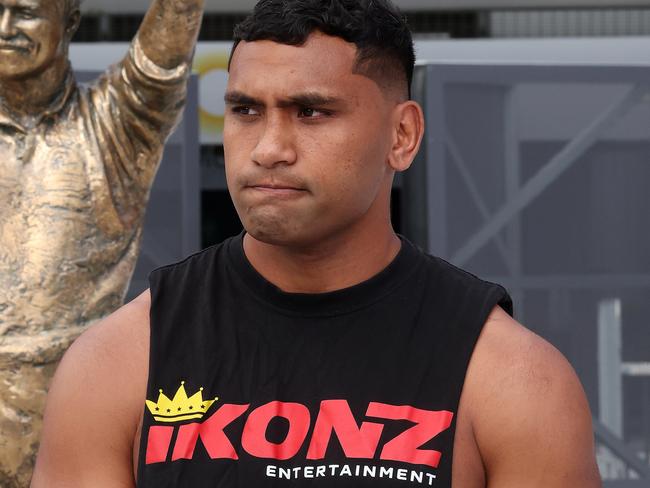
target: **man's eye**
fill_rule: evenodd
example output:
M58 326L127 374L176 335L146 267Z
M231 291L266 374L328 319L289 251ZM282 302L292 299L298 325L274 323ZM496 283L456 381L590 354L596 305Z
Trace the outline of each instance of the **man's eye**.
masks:
M307 107L305 108L300 109L299 113L299 117L306 118L316 118L330 115L330 113L325 111Z
M259 111L258 111L251 107L245 106L236 106L232 108L232 112L241 115L259 115Z

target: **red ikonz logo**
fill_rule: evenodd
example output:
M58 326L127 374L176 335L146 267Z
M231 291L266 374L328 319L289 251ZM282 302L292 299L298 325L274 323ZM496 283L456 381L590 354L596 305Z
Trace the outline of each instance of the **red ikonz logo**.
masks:
M250 455L259 458L282 460L293 458L303 446L311 426L311 417L308 408L302 404L273 401L257 408L248 415L241 437L241 447ZM442 453L434 450L418 449L423 445L451 426L453 413L448 411L429 411L407 406L397 406L370 402L365 417L395 421L407 420L415 424L383 445L379 459L438 467ZM321 403L307 451L307 460L324 460L331 437L334 432L347 458L372 459L378 450L380 439L385 423L363 421L359 427L346 400L326 400ZM248 411L249 405L224 404L203 422L181 425L172 451L171 460L192 459L199 437L211 459L239 459L234 447L224 432L224 428ZM146 464L165 462L169 451L174 426L151 426L149 430L146 455ZM276 417L282 417L289 422L288 434L280 444L267 441L266 431L269 424Z

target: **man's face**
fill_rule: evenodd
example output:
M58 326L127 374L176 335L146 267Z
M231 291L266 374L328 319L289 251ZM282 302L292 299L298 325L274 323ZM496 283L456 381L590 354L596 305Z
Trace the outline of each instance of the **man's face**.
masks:
M46 69L60 56L64 54L63 43L69 41L65 38L66 21L64 13L64 0L0 0L0 78L20 78L38 73Z
M315 33L301 46L291 46L268 41L242 42L236 49L232 60L226 98L224 146L228 186L236 208L246 230L256 239L273 244L296 246L310 246L328 237L361 227L384 209L388 220L388 196L392 172L386 160L392 144L392 111L395 106L371 79L353 72L357 47L338 38Z

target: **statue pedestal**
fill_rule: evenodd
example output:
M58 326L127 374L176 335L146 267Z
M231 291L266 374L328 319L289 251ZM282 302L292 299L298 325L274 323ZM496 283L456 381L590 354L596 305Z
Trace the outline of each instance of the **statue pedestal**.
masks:
M76 326L44 332L36 336L20 336L16 335L0 337L0 488L24 488L29 486L38 448L42 425L42 419L48 387L57 365L65 351L73 341L87 326Z

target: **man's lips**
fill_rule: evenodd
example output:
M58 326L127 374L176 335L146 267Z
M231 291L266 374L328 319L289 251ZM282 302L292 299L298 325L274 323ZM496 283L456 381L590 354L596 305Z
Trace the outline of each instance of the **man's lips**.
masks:
M258 182L260 183L251 183L244 186L244 188L250 190L262 193L263 194L271 195L281 197L288 197L299 196L308 193L306 189L302 187L289 183L272 182L274 183Z
M288 185L274 184L273 185L269 184L254 184L252 185L246 185L250 188L264 189L275 190L286 190L305 191L304 189L297 187Z

